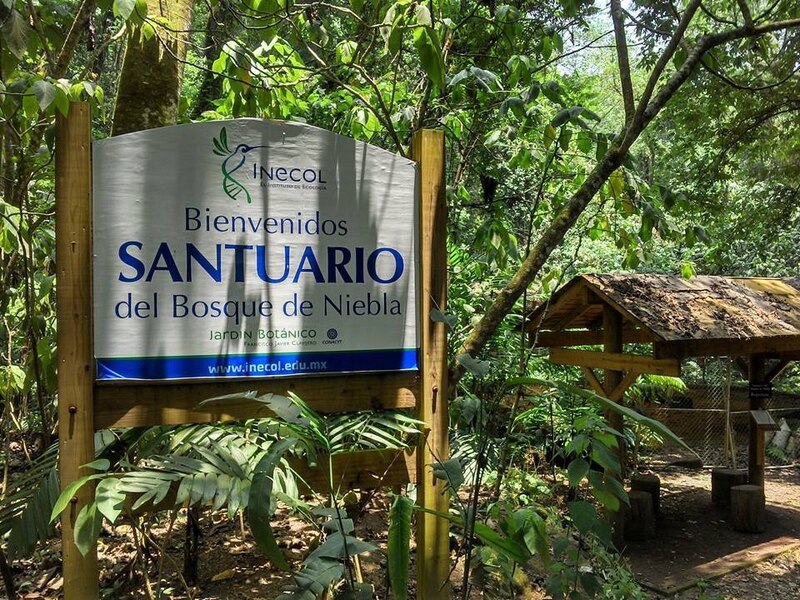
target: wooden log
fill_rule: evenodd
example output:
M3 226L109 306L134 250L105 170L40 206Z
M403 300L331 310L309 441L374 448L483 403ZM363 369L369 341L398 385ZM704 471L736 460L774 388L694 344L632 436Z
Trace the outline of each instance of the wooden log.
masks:
M733 486L730 490L731 504L731 521L736 531L751 533L760 533L764 531L766 522L765 497L762 486L748 485Z
M626 507L625 512L624 533L626 539L633 540L647 540L652 538L655 534L655 518L653 510L653 497L650 492L635 490L628 493L630 503L630 507Z
M715 505L726 507L730 505L731 499L731 489L735 486L743 485L747 483L748 474L746 470L734 469L714 468L711 473L712 481L712 501Z
M643 491L651 494L653 503L653 512L656 517L660 516L660 479L657 475L651 474L644 474L638 473L631 476L630 485L632 491Z

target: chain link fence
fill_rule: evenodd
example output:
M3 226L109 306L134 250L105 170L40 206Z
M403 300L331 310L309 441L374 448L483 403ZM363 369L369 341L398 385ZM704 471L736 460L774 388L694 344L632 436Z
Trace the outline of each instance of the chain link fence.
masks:
M684 440L700 457L704 465L746 468L748 459L749 421L749 399L748 384L732 359L727 357L711 357L702 359L685 359L682 366L684 390L671 389L667 394L661 394L657 401L650 400L643 403L645 413L665 424ZM767 451L770 462L781 464L795 462L800 452L800 395L775 392L771 399L765 401L764 406L781 426L781 430L768 435Z

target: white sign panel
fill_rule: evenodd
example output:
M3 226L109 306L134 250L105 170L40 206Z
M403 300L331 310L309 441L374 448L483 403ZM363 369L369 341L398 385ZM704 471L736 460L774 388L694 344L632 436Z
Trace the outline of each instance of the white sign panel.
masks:
M93 144L94 210L94 331L98 379L165 379L280 376L317 373L404 370L417 368L416 253L416 167L413 162L380 149L303 124L244 119L156 129L98 141Z

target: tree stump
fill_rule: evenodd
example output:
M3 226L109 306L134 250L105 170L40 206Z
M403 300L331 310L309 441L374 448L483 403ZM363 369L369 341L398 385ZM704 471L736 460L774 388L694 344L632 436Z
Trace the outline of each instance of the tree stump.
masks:
M632 540L647 540L653 537L655 533L655 520L653 512L653 496L650 492L636 490L629 492L630 507L625 507L625 517L624 530L626 538Z
M712 470L712 502L717 505L725 507L729 506L731 501L731 487L747 484L748 478L748 474L746 470L717 468Z
M652 497L654 515L657 517L660 516L660 479L657 475L651 474L635 474L631 477L630 486L632 491L642 491L650 493Z
M738 485L730 488L731 506L731 519L733 526L736 531L751 533L759 533L764 531L766 518L765 499L763 488L755 485Z

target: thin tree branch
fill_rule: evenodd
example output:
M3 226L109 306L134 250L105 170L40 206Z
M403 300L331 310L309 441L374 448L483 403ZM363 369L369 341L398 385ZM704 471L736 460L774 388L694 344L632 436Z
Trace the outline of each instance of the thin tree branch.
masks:
M611 15L614 28L616 50L618 62L618 68L620 79L625 115L625 122L630 123L634 117L635 111L634 99L625 28L624 18L621 6L621 0L611 0Z
M51 76L55 79L63 78L67 72L68 68L78 42L89 18L95 7L95 0L84 0L79 8L75 18L59 53L59 55L54 67L51 72Z
M753 18L748 6L746 0L737 0L737 3L742 13L744 24L745 29L751 31L754 27Z
M642 118L658 82L665 69L684 37L685 32L698 9L702 4L701 0L690 0L681 18L677 28L653 69L644 91L641 97L634 117L634 121L638 121Z

